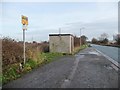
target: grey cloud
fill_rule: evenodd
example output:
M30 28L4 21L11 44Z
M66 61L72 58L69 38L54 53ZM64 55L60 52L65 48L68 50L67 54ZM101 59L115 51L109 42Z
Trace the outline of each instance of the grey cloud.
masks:
M82 34L86 35L89 39L92 39L93 37L98 38L100 35L101 34L105 32L106 33L108 33L110 39L111 37L112 39L112 35L113 35L116 30L117 32L117 20L109 19L104 19L106 20L101 20L88 23L79 22L67 23L63 25L65 26L61 27L61 32L64 33L71 33L71 34L79 36L80 34L80 28L82 27L86 27L84 28L86 29L82 30ZM32 30L26 32L26 34L29 40L31 40L31 39L33 36L36 41L44 40L48 40L49 33L57 33L59 32L58 28L54 29L56 28L51 29L53 28L49 29L43 29L36 26L34 27L32 27L28 28Z

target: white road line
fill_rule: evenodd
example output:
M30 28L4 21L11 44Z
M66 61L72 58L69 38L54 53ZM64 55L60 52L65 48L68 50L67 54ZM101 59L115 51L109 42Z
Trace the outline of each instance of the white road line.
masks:
M117 71L118 71L118 69L114 64L110 65Z
M110 57L106 55L98 50L94 48L94 49L106 58L116 66L116 67L117 68L119 68L120 68L120 64L116 61ZM115 68L114 66L113 68L116 70L118 70L118 69L115 69Z

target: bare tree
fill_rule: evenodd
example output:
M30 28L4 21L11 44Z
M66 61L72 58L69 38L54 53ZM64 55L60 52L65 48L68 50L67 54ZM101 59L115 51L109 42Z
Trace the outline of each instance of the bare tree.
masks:
M102 41L105 39L109 39L107 38L109 37L107 33L104 33L100 35L99 40Z
M108 37L109 37L107 33L104 33L100 35L99 40L100 43L107 44L109 42Z
M118 45L120 45L120 34L118 34L118 36L117 34L115 39Z
M82 44L86 44L86 40L89 39L84 35L81 36L82 42Z
M93 38L92 41L93 44L97 44L98 42L99 41L95 38Z

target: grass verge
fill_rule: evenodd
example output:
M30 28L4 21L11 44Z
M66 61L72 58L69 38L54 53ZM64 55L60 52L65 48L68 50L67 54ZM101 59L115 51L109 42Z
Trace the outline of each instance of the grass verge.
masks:
M56 59L53 58L64 56L62 55L66 55L68 54L60 53L40 53L38 54L39 60L28 59L25 65L23 65L22 71L19 66L20 63L16 63L11 65L8 65L3 71L3 75L0 75L0 81L1 81L3 85L9 82L18 78L31 71L33 70L31 69L34 69L45 64L52 62L52 61ZM71 54L73 55L79 52L79 51L88 47L88 45L83 45L80 47L76 47L73 53Z
M88 47L88 45L82 45L81 47L77 47L75 48L73 54L72 52L73 55L79 52L79 51L84 49Z
M0 80L2 77L2 83L3 85L9 82L18 78L22 76L28 72L32 71L32 69L36 68L42 65L52 62L54 59L54 58L63 56L63 54L61 53L40 53L39 56L39 60L35 61L37 60L33 60L31 59L27 60L26 64L24 66L23 64L23 69L21 70L19 66L20 63L17 63L7 66L7 68L3 70L3 75L0 75Z

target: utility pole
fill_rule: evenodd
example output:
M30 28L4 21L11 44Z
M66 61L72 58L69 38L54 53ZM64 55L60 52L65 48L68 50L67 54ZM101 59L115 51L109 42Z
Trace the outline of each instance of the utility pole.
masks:
M59 28L59 34L61 34L61 28Z
M33 35L32 37L32 44L33 42Z
M0 75L2 75L2 41L3 37L2 39L2 34L0 34ZM2 90L2 82L0 85L0 90Z
M59 35L61 41L61 28L59 28Z
M80 48L81 46L81 33L83 28L84 30L84 27L80 28Z
M81 46L81 27L80 29L80 48Z

